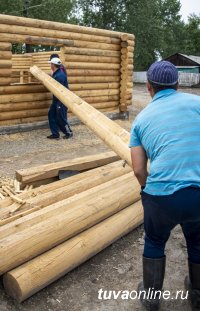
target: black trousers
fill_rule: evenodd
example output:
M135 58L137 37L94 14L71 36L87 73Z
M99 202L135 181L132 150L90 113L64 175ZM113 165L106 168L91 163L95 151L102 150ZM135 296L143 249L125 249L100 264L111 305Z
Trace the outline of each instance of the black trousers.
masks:
M59 137L59 130L60 130L66 135L67 135L72 132L70 127L68 123L67 116L67 107L62 104L63 103L57 102L53 102L49 109L48 116L49 122L49 126L51 130L52 134Z
M144 210L144 223L145 235L144 256L150 258L160 258L164 256L166 242L169 238L171 231L176 225L180 224L187 243L188 259L194 263L200 264L200 188L187 187L177 191L173 195L157 196L150 195L142 191L141 195L142 197L142 202Z

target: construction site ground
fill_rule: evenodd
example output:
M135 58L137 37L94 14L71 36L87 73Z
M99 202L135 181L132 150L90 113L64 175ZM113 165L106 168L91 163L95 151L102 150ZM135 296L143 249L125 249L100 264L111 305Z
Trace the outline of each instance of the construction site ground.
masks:
M115 299L101 300L97 298L99 289L108 290L127 290L131 291L137 289L137 285L142 277L143 226L140 227L119 240L91 259L21 304L19 304L7 296L3 290L2 279L0 286L0 311L117 311L130 311L143 310L143 308L138 300L130 300ZM68 140L61 139L57 141L45 139L49 133L49 129L35 130L29 132L0 136L0 176L13 178L15 170L66 159L94 154L109 150L99 138L83 125L78 125L73 127L74 137ZM184 239L180 228L178 226L172 233L166 249L167 263L164 289L171 292L171 297L175 296L177 290L184 290L184 278L187 273L187 253ZM133 95L133 106L129 107L130 113L130 120L125 121L119 120L115 122L129 131L133 120L140 110L151 100L144 85L135 85ZM179 311L185 311L190 310L189 304L187 300L175 299L170 299L162 302L160 310ZM189 89L184 88L180 91L188 92L200 95L200 89L191 88Z

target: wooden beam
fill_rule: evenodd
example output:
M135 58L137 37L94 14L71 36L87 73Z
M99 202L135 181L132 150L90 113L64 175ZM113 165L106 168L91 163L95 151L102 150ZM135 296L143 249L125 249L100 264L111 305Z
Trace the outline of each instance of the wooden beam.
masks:
M103 36L96 36L95 34L89 35L91 34L82 34L74 32L66 32L62 30L56 31L58 30L47 29L43 29L36 27L27 27L15 25L9 25L9 28L7 25L1 24L0 25L0 33L6 33L25 35L33 36L46 37L61 39L90 41L112 44L120 44L120 38L115 38Z
M90 34L102 36L106 36L115 38L119 38L121 37L123 33L113 31L94 28L68 24L55 22L41 20L26 18L16 16L4 15L0 14L0 22L1 24L12 25L16 25L28 27L32 27L44 29L49 29L60 30L69 32L73 32ZM129 39L134 40L134 35L130 34L128 34Z
M73 113L95 133L114 151L124 160L131 166L132 164L130 155L130 151L128 147L128 143L130 138L130 134L108 118L67 89L54 80L35 66L30 68L31 73L47 87L56 97L60 99L62 103L69 107ZM81 93L86 91L80 91Z
M24 184L32 183L31 182L54 177L58 176L60 170L73 170L82 171L105 165L120 159L114 152L107 152L103 153L72 159L62 161L38 166L26 169L17 170L15 175L17 180Z

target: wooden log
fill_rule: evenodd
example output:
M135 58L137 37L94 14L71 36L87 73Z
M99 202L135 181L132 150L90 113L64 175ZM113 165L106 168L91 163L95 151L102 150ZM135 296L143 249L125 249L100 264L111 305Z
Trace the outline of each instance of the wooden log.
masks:
M128 64L127 67L121 67L120 71L122 74L125 70L126 73L127 69L129 71L133 71L134 66L132 65L134 64Z
M65 62L65 66L66 65L68 69L102 69L107 70L112 69L116 70L115 69L119 70L120 68L120 64L112 63L103 63L81 62Z
M43 85L36 83L38 84L34 84L20 85L10 86L0 87L0 95L17 94L37 93L42 93L47 92L47 90Z
M0 59L0 68L10 68L12 65L12 60L10 59Z
M83 76L75 77L71 76L70 78L69 76L69 83L72 84L77 83L75 84L82 83L96 83L113 82L119 82L120 80L120 76L85 76L87 77Z
M77 96L54 80L35 66L30 68L31 73L47 87L58 98L77 116L78 116L83 123L84 123L101 138L104 142L124 160L126 160L129 165L132 166L128 144L130 137L129 133L95 109L82 100ZM79 92L85 92L84 90Z
M51 100L47 101L35 101L15 103L7 104L0 104L0 113L3 112L11 112L23 110L37 109L48 108L50 106L51 102Z
M47 115L48 110L47 107L45 108L39 109L27 110L21 111L17 111L1 112L0 117L0 121L16 119L21 118L26 118L40 116Z
M125 47L123 48L122 46L121 50L121 54L124 55L125 53L125 55L129 53L133 53L134 51L134 47L132 47L128 46L130 47Z
M12 120L8 120L0 121L0 126L9 125L14 125L26 123L33 123L41 121L43 121L47 120L47 113L45 116L41 116L25 118L21 118Z
M135 180L135 186L133 179L132 172L130 173L93 188L66 200L60 202L55 205L51 205L41 210L31 214L33 220L33 215L43 214L43 220L21 231L16 234L12 234L0 240L0 274L2 274L61 243L94 225L135 202L140 199L138 183ZM53 209L51 213L46 213L51 209ZM97 201L97 193L99 198ZM24 218L30 217L28 216L22 217ZM75 197L79 198L77 201ZM52 215L48 218L49 214ZM35 243L32 241L38 241Z
M0 77L0 86L2 86L9 85L11 82L11 77Z
M15 299L19 302L23 301L76 267L95 255L121 237L140 225L143 220L143 214L141 202L140 201L123 210L73 238L61 244L48 252L17 268L5 274L3 278L4 287L8 295Z
M116 44L99 43L97 42L96 44L95 42L83 41L74 40L72 45L68 44L68 46L80 48L87 48L105 50L120 51L120 45Z
M69 77L74 76L117 76L119 77L120 75L119 70L109 69L108 70L104 69L100 70L102 69L94 70L96 69L68 69L67 67L67 72ZM42 70L47 70L45 71L50 72L50 70L48 66L46 68L42 68Z
M86 102L87 101L90 104L107 102L114 101L119 101L119 95L106 95L102 96L90 97L91 96L86 97L82 96Z
M77 55L68 55L68 56L63 58L63 62L67 64L66 65L69 63L79 62L79 63L83 62L84 63L102 63L119 64L120 62L120 58L114 57L93 56ZM48 64L48 59L44 59L37 58L33 59L33 65L47 66ZM22 67L30 67L31 61L30 64L19 62L15 63L17 64L13 64L14 69L15 68Z
M87 97L89 96L93 96L110 95L118 95L119 93L119 89L103 89L105 90L101 89L103 90L80 90L80 91L78 90L74 92L79 96L83 97L83 96Z
M11 51L12 47L11 43L5 42L0 42L0 50L3 51Z
M114 107L109 107L111 108L101 108L103 109L100 108L97 110L103 113L111 112L115 113L116 111L116 114L119 110Z
M74 170L81 171L86 170L104 165L115 161L120 158L113 152L106 152L103 153L82 157L77 158L69 160L59 161L59 162L42 165L26 169L17 170L15 174L17 180L24 184L31 183L39 180L53 177L58 176L60 170Z
M118 76L119 78L119 70L109 69L68 69L67 67L67 70L69 77L74 76Z
M70 83L70 88L72 91L90 90L96 90L103 89L101 90L114 89L119 89L120 85L120 83L116 82L117 83L113 82L114 83L86 83L78 84Z
M116 51L102 50L82 48L80 49L73 47L61 47L61 50L64 55L64 57L67 57L67 55L78 55L95 56L103 56L120 58L121 53L119 52L121 51Z
M7 59L11 59L12 57L12 52L10 51L1 51L0 49L0 57L2 60Z
M111 108L115 108L119 106L119 101L112 101L110 102L96 103L90 104L96 109L100 109Z
M9 68L1 68L0 71L0 77L10 77L12 72L12 69L11 68L7 69Z
M2 95L0 98L0 104L7 103L15 103L25 101L29 101L46 100L51 99L51 97L52 97L50 93L38 93L38 94L33 93L29 93L27 94L14 94Z
M0 15L0 23L2 24L13 25L17 25L21 26L38 28L45 29L49 29L60 30L70 32L76 32L80 33L93 34L101 36L106 36L114 38L121 38L122 34L123 33L107 30L94 28L68 24L55 22L41 20L26 18L13 16L5 15ZM134 35L130 34L128 34L129 39L135 40L134 39Z
M97 36L93 34L92 35L86 34L82 34L73 32L73 33L62 31L64 30L58 30L60 31L49 29L44 29L32 27L27 27L15 25L9 25L9 27L7 27L7 25L0 24L0 33L4 33L6 32L12 34L28 35L32 36L47 37L59 39L77 40L90 41L112 44L112 43L116 44L120 44L120 38L114 38L102 36Z
M64 39L60 39L44 37L36 36L23 35L6 33L1 33L1 39L5 41L5 42L20 43L24 43L36 45L43 44L43 45L47 45L64 46L62 45L70 46L74 46L74 45L73 41L68 40Z
M66 39L59 39L48 37L32 36L19 34L1 33L1 37L4 41L9 42L17 43L38 44L48 45L63 46L63 45L72 47L76 47L81 48L81 47L86 48L98 49L109 50L119 51L121 47L117 44L99 43L98 41L97 43L88 41L68 40Z
M101 56L81 55L66 55L66 57L64 59L65 62L82 62L105 63L120 63L120 58L114 57Z

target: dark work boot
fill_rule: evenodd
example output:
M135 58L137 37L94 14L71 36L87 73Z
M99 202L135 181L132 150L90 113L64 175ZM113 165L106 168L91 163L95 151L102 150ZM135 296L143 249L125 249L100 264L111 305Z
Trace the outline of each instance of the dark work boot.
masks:
M155 311L159 310L159 306L164 277L165 273L165 267L166 257L155 259L143 257L143 282L141 282L138 286L138 293L140 296L141 303L145 306L146 310L151 311ZM158 291L157 293L155 292Z
M191 302L192 310L195 311L200 311L200 264L196 264L194 263L188 262L189 272L189 277L188 275L185 279L185 286L186 290L188 290L190 302Z
M59 138L61 137L56 135L52 134L46 137L49 139L57 139L55 140L61 139Z

